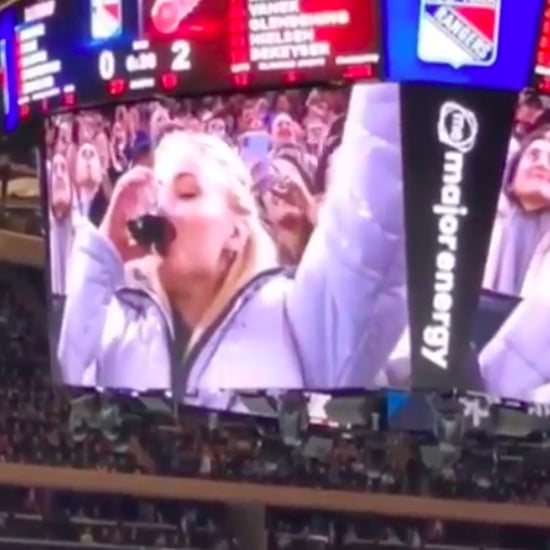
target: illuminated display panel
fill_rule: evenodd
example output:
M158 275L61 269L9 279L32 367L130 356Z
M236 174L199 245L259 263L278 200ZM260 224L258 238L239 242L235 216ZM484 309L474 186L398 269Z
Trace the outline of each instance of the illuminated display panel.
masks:
M369 78L378 76L379 48L379 0L355 0L323 2L322 10L311 0L92 0L62 3L55 0L45 0L37 3L13 6L0 14L0 57L10 79L8 96L4 100L9 118L25 119L35 113L46 113L60 109L100 103L111 98L123 100L136 99L154 93L197 93L250 85L267 86L283 82L292 83L324 80Z
M420 0L412 1L386 0L384 4L384 65L387 78L398 81L417 81L449 84L472 87L519 91L527 85L533 74L536 45L545 0L516 1L518 0Z
M352 85L279 88L275 90L122 103L58 114L46 118L44 179L47 227L54 378L64 384L136 391L171 391L177 398L200 395L201 406L215 405L222 390L296 389L316 391L336 388L385 387L390 382L409 387L407 277L400 137L400 86L390 83L360 83ZM205 296L192 309L182 303L186 296ZM372 136L381 136L373 147Z

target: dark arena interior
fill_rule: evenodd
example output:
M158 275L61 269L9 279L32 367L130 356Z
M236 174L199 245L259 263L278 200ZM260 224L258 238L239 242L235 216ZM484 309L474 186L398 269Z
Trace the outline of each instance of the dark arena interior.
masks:
M290 0L1 0L0 5L0 72L2 85L0 153L0 549L348 550L405 549L550 550L550 52L550 0L482 0Z

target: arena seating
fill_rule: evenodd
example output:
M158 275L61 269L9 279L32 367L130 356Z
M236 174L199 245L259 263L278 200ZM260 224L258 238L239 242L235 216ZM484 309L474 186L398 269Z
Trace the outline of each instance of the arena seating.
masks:
M5 548L4 544L10 544L14 547L51 548L71 547L86 548L154 547L169 548L215 548L230 550L238 546L232 541L225 524L224 506L212 505L208 507L188 503L146 500L100 495L81 495L68 492L50 492L33 489L2 489L0 501L0 547Z
M548 531L543 529L550 492L548 462L544 449L529 454L509 448L505 459L496 463L466 448L450 463L435 465L425 455L434 442L407 434L378 431L355 433L353 439L326 425L313 427L300 447L283 444L276 419L245 419L238 415L208 413L187 408L174 409L160 398L80 394L51 385L47 336L47 311L41 273L5 265L0 270L0 461L7 464L30 464L132 474L139 476L155 475L327 489L350 490L350 502L360 493L429 496L540 505L539 521L532 528L509 526L472 525L434 518L383 519L379 516L352 516L329 512L270 510L266 524L271 548L450 548L469 547L546 548ZM8 485L0 488L0 548L99 548L140 547L237 549L228 521L223 493L219 495L219 503L146 499L122 495L71 492L70 485L64 491ZM102 422L94 422L88 412L99 407L104 413Z

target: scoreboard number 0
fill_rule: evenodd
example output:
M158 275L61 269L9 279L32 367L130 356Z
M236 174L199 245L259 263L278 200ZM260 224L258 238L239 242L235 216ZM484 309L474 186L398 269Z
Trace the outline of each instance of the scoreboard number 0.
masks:
M172 53L174 54L171 65L171 71L184 71L190 69L191 65L190 59L191 51L191 47L188 41L178 40L172 44L171 49Z
M111 50L104 50L99 54L98 66L100 77L104 80L109 80L113 78L115 74L116 70L115 56Z

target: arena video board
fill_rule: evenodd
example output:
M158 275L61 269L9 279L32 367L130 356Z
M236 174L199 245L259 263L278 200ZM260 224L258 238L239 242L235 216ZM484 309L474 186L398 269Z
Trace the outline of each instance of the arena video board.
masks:
M6 102L14 125L29 117L46 115L45 152L50 228L50 275L57 379L71 384L108 386L134 390L171 389L178 395L239 388L428 387L446 388L466 385L470 371L462 367L469 348L481 276L517 92L532 81L536 39L543 11L542 0L522 9L509 0L410 3L414 10L397 1L326 4L320 13L310 1L228 1L220 12L220 2L78 2L78 25L61 41L48 40L68 17L51 1L26 3L0 14L4 75L10 85ZM271 256L273 267L238 283L197 323L173 314L176 292L164 290L120 251L128 246L152 257L152 272L161 272L171 246L178 241L178 224L171 222L163 205L178 189L158 182L180 180L182 202L207 195L200 185L169 176L155 161L165 137L176 157L184 140L190 149L227 155L221 166L241 166L251 216L268 236L260 264ZM253 309L250 288L267 293L268 305L278 311L282 348L263 315L238 320L220 371L210 367L230 326L230 312ZM134 201L133 215L126 214L119 237L105 235L105 220L128 176L141 170L147 200ZM161 375L123 368L119 353L145 363L146 353L163 353ZM187 41L193 56L178 74L159 63L169 62L174 41ZM231 246L219 256L226 271L238 257L233 247L246 232L219 225ZM510 49L512 21L523 20L525 32L520 48ZM216 240L202 246L193 239L180 240L204 261L212 261L207 252ZM299 308L279 297L300 288L311 297ZM97 255L88 248L105 244L97 278L86 278ZM241 350L254 329L266 334L247 349L251 370ZM150 338L147 349L124 347L134 337ZM25 33L24 53L12 51L18 31ZM110 317L112 297L130 302ZM274 367L281 350L293 350L279 369ZM370 142L358 149L365 129ZM78 53L93 62L83 68ZM141 298L152 292L155 299L143 304ZM105 279L107 266L118 279ZM146 321L151 311L161 322ZM409 47L391 37L402 35ZM297 320L307 311L308 324ZM455 186L442 187L453 176ZM402 83L378 84L375 79ZM122 326L132 338L121 337ZM22 65L33 69L21 75Z
M400 376L399 387L410 385L410 372L395 372L392 354L406 336L408 318L398 84L363 84L350 87L296 89L245 95L119 104L50 117L46 124L51 292L56 329L52 344L58 363L58 380L72 385L111 387L130 390L170 390L179 396L231 389L273 388L314 389L386 386L391 376Z

